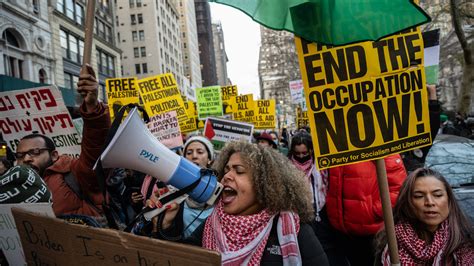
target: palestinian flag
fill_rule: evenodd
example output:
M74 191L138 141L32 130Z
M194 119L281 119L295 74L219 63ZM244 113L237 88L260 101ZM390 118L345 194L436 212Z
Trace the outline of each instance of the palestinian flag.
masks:
M367 0L361 1L345 0L226 0L209 0L215 2L230 6L240 10L265 27L276 30L286 30L309 41L330 45L341 45L363 41L376 40L431 21L430 17L412 0Z
M439 42L440 32L439 28L422 33L424 45L424 63L426 76L426 80L427 84L437 84L438 79L440 47Z

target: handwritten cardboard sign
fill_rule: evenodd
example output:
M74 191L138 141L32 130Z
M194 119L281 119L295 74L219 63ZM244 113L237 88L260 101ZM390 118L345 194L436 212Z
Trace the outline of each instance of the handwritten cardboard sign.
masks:
M80 266L89 265L137 265L141 266L162 265L221 265L220 253L193 246L158 240L109 229L93 228L81 225L69 224L64 221L54 218L46 217L14 208L12 211L25 253L27 264L32 265L76 265Z
M32 212L39 213L46 216L55 217L52 207L52 203L43 203L25 204L0 204L0 248L8 261L9 265L26 265L25 256L22 247L20 239L16 226L14 218L11 211L13 207L17 208L21 208Z

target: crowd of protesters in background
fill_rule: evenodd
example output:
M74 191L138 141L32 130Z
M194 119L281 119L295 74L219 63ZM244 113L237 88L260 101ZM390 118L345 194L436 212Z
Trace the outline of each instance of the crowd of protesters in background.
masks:
M40 134L33 134L23 137L14 153L16 163L6 158L0 161L1 189L16 188L20 183L8 182L13 174L26 178L36 180L16 198L0 198L0 203L50 202L57 217L67 219L74 216L74 221L98 227L111 227L109 219L115 220L119 229L128 228L129 232L139 235L201 246L222 253L222 263L258 265L389 265L380 196L377 185L375 162L368 161L319 170L314 157L314 147L309 126L292 131L285 128L279 132L273 131L254 133L252 142L230 142L219 153L215 152L212 144L205 136L193 135L185 138L182 156L204 169L213 168L224 188L220 198L213 206L198 203L189 198L180 203L173 203L163 212L149 222L137 218L145 207L151 208L160 207L160 197L171 189L156 177L128 169L116 168L106 172L105 191L101 188L100 181L92 167L101 153L110 125L108 106L97 100L97 82L94 70L88 65L79 80L78 91L84 99L80 111L84 124L81 152L78 160L59 154L50 138ZM472 227L459 208L448 184L438 172L422 168L429 146L420 152L415 151L384 157L391 201L395 207L394 212L398 244L402 265L474 265L474 247ZM473 139L474 117L442 115L434 87L428 86L430 98L430 121L433 139L437 134L454 134ZM34 202L31 195L40 195Z

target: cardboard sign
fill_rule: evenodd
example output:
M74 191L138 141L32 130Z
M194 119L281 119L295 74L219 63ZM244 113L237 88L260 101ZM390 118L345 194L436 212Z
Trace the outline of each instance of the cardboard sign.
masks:
M221 87L222 99L222 103L224 114L232 114L232 106L236 96L238 95L238 90L236 85L233 85L229 86L223 86Z
M247 95L236 96L232 106L233 114L233 119L239 121L241 121L249 123L253 123L254 117L255 116L253 94L245 94Z
M137 89L137 79L134 77L130 78L123 78L105 79L106 88L106 92L108 101L110 115L113 122L115 114L119 111L121 107L131 103L139 104L139 93Z
M159 75L139 80L137 81L138 89L148 115L151 117L157 114L162 114L176 109L177 115L179 120L183 119L183 120L187 119L187 115L182 97L180 91L177 86L174 76L170 72L165 74Z
M79 157L80 152L81 138L76 129L65 105L60 91L53 86L20 90L0 92L0 129L4 139L12 150L15 151L20 139L25 136L33 133L37 133L45 135L51 138L60 154L66 154L75 157Z
M0 204L0 248L8 261L9 265L26 265L25 257L15 222L14 218L11 211L12 208L19 208L47 216L51 217L55 217L52 207L52 203L36 203L34 204Z
M203 119L209 116L223 116L221 90L220 86L212 86L208 87L200 88L196 89L197 99L197 104L198 118Z
M255 113L254 124L256 129L272 129L276 127L276 104L274 99L269 99L271 100L259 100L255 101Z
M209 117L206 121L204 129L204 134L211 142L216 150L220 150L224 147L227 142L242 140L246 141L251 142L254 125L252 124L219 118L213 118Z
M329 167L382 158L388 155L426 146L431 144L427 94L423 61L423 42L419 30L410 30L403 33L391 36L376 42L365 42L332 48L307 42L296 37L296 43L304 85L309 118L315 153L319 169L324 169Z
M186 101L184 102L186 111L188 115L188 118L179 122L180 129L182 133L187 133L192 132L197 130L197 112L196 103L192 101Z
M21 240L28 265L76 265L80 266L89 265L140 265L144 266L157 265L221 265L220 253L193 246L158 240L109 229L92 228L80 225L70 224L58 219L46 217L30 213L14 208L12 211Z
M183 144L180 128L177 117L176 111L175 110L162 114L158 114L150 118L150 121L147 125L151 132L162 144L171 149L182 146Z

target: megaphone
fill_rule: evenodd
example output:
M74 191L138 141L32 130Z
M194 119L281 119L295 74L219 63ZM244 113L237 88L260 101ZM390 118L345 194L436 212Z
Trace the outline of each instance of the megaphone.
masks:
M103 168L122 168L131 169L148 174L162 181L179 189L183 189L199 181L195 188L187 194L195 201L201 203L213 204L222 190L222 185L218 182L216 176L203 171L196 165L185 158L177 155L157 140L148 129L140 117L135 106L120 126L112 139L100 157Z

